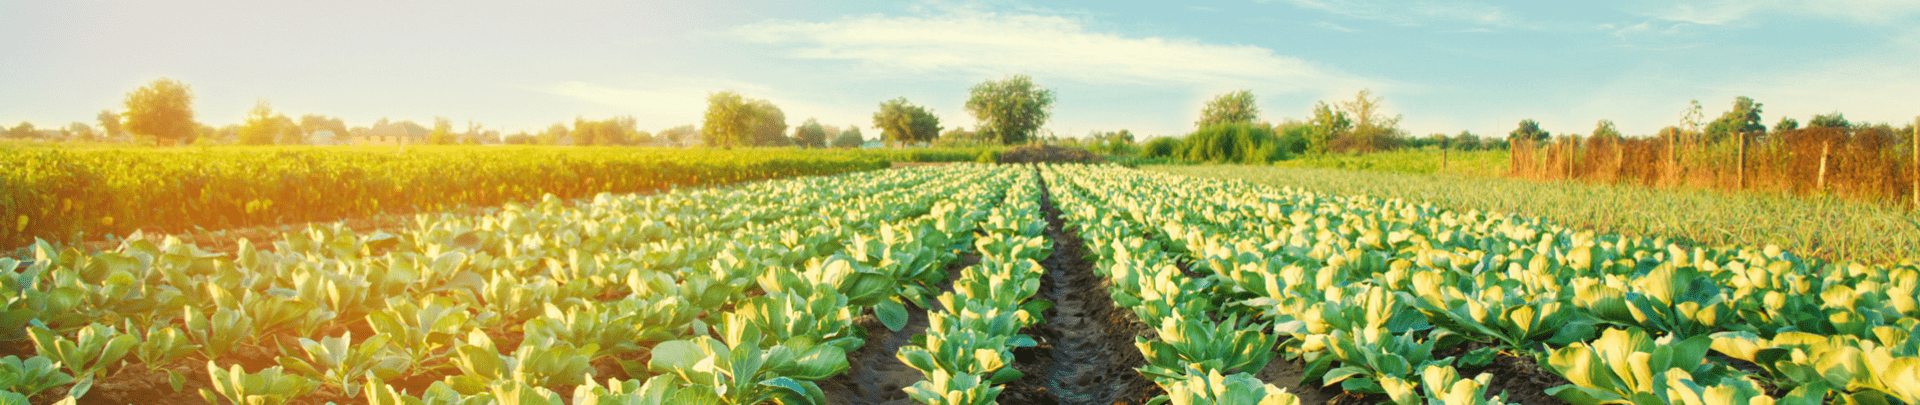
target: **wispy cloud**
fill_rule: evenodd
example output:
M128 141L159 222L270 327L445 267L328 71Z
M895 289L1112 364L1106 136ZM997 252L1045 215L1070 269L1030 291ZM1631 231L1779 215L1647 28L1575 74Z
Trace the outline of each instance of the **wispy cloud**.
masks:
M1201 6L1186 6L1186 9L1193 11L1204 12L1218 12L1223 10L1217 7Z
M874 71L947 74L958 73L992 77L1017 72L1098 84L1127 84L1215 89L1254 87L1262 91L1302 91L1390 87L1391 83L1364 78L1257 46L1212 44L1190 39L1130 36L1093 30L1082 19L1054 15L986 12L967 8L912 16L867 15L828 22L771 21L740 27L732 32L747 41L784 46L786 55L792 58L853 61Z
M1417 1L1412 3L1380 0L1257 0L1263 2L1279 1L1301 7L1357 19L1378 21L1399 25L1414 26L1461 23L1486 26L1513 28L1534 28L1531 24L1498 6L1484 3L1467 1Z
M1723 25L1751 23L1760 16L1779 16L1787 18L1818 17L1864 23L1880 24L1910 21L1920 12L1920 1L1902 0L1695 0L1693 1L1665 2L1655 5L1634 8L1631 12L1659 19L1705 25Z
M1330 22L1321 21L1311 24L1314 26L1331 30L1343 32L1355 32L1356 30Z

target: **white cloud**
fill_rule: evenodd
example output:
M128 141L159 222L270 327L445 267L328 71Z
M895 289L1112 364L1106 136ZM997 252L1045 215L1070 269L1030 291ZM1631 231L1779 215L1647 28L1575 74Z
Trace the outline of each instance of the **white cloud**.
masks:
M1314 26L1336 31L1347 32L1355 32L1356 30L1330 22L1323 21L1312 24Z
M1198 88L1208 90L1252 87L1261 92L1329 91L1342 92L1363 87L1386 88L1394 84L1363 78L1256 46L1211 44L1188 39L1128 36L1092 30L1080 19L1052 15L999 13L962 9L918 16L867 15L828 22L769 21L737 28L732 32L747 41L785 46L787 56L804 59L853 61L868 69L868 73L919 74L966 74L989 77L1021 72L1045 78L1061 78L1095 84L1117 84Z
M1304 8L1313 9L1357 19L1381 21L1393 24L1412 26L1440 23L1454 23L1461 22L1478 25L1514 28L1534 28L1531 24L1512 15L1499 6L1471 1L1426 1L1408 2L1373 0L1278 0ZM1263 2L1276 0L1259 0Z
M1809 17L1818 17L1876 24L1895 23L1912 21L1915 14L1920 14L1920 1L1904 0L1699 0L1695 1L1663 2L1656 6L1638 8L1637 13L1659 19L1705 25L1725 25L1741 23L1751 23L1756 16L1765 15L1793 19Z

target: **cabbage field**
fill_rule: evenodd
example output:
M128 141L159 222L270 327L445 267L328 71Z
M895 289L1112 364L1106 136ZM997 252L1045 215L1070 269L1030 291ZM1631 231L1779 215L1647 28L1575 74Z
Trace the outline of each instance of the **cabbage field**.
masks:
M403 404L1295 404L1299 403L1524 404L1920 404L1920 268L1913 264L1828 263L1774 247L1707 247L1584 231L1499 212L1453 211L1418 202L1320 194L1313 191L1134 170L1108 165L1001 165L957 164L798 177L636 194L602 194L575 203L552 197L469 215L420 215L405 228L358 231L342 226L311 226L219 254L166 236L134 235L107 251L87 252L38 243L27 258L0 258L0 299L0 403Z

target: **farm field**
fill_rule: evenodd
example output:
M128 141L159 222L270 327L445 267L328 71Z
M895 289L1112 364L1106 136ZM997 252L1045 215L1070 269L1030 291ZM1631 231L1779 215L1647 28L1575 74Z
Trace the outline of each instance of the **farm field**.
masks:
M424 146L392 147L207 147L179 149L0 146L0 200L0 245L9 249L31 245L36 238L61 243L104 240L107 235L124 237L138 230L171 234L371 217L380 215L426 213L532 202L549 193L566 200L589 198L598 193L634 193L802 175L830 174L886 168L890 161L972 161L981 151L965 149L908 150L700 149Z
M796 177L636 194L603 193L575 205L554 196L477 215L422 215L404 229L359 232L339 226L313 226L217 254L171 238L141 235L105 252L86 252L37 243L30 259L0 259L5 302L0 402L159 403L974 404L1100 404L1169 401L1175 404L1403 403L1920 403L1920 269L1911 262L1834 263L1770 246L1690 247L1667 239L1597 232L1497 211L1447 209L1435 203L1092 165L1001 165L955 164Z

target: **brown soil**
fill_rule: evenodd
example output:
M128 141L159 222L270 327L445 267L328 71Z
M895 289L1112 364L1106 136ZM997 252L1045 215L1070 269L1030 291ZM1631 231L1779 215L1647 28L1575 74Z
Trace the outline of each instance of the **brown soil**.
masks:
M827 404L900 405L913 403L902 389L925 379L921 372L901 362L896 355L901 347L911 344L912 337L924 333L929 326L928 310L908 303L909 322L898 332L888 329L873 315L863 315L855 320L856 326L867 330L865 345L860 349L848 354L849 371L818 383L826 395ZM957 261L947 266L948 279L937 286L943 291L952 291L951 283L963 268L979 263L979 254L962 254ZM930 306L939 304L929 301Z
M1151 332L1132 312L1116 308L1109 295L1109 280L1092 272L1093 263L1084 259L1088 251L1078 234L1064 227L1057 208L1053 204L1043 181L1041 203L1049 224L1046 233L1053 243L1053 254L1041 264L1048 270L1038 294L1056 304L1044 314L1046 322L1029 329L1028 334L1040 342L1040 346L1016 350L1015 368L1028 376L1009 383L999 399L1000 404L1141 404L1162 393L1156 385L1134 369L1147 363L1134 345L1134 338Z
M1511 404L1534 405L1564 405L1566 402L1545 393L1545 389L1571 384L1568 380L1539 366L1532 357L1502 354L1496 356L1489 366L1478 369L1464 369L1459 371L1463 378L1472 378L1482 373L1492 374L1491 380L1485 391L1492 396L1504 392L1508 395L1507 402Z
M1385 402L1386 398L1382 397L1377 401L1370 401L1371 398L1352 395L1337 387L1322 386L1317 381L1305 382L1301 381L1305 370L1305 364L1297 360L1288 360L1277 356L1255 375L1260 381L1285 389L1286 392L1295 396L1305 405L1374 403Z

